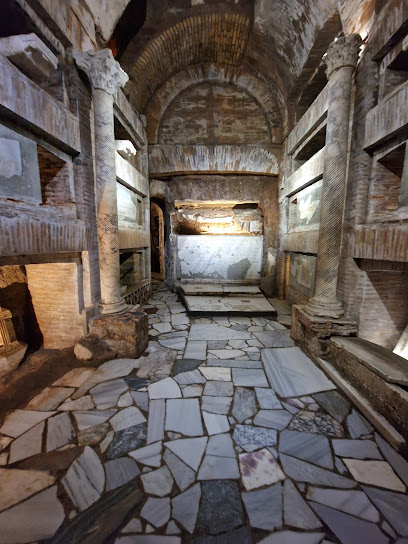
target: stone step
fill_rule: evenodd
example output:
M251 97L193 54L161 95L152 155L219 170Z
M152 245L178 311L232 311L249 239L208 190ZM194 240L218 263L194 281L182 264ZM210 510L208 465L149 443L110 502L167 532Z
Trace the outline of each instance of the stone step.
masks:
M355 358L362 364L389 383L393 383L406 386L408 385L408 361L383 347L359 338L345 337L333 337L331 340L338 348L343 350L351 356Z

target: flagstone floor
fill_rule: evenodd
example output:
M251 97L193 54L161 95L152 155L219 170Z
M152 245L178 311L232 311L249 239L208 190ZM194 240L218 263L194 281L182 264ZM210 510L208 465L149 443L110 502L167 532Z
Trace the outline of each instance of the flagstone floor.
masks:
M53 542L81 542L129 544L217 543L314 544L324 543L363 544L408 543L408 463L390 447L327 378L292 342L287 327L289 310L280 302L277 320L243 317L190 319L175 294L159 286L143 309L149 314L151 340L147 352L137 360L112 360L95 369L86 367L74 369L17 410L3 416L0 431L0 543Z

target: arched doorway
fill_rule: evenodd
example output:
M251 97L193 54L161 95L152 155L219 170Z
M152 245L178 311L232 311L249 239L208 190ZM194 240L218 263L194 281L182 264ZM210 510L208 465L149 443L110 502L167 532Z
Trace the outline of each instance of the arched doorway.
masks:
M150 212L151 240L151 270L153 279L164 280L165 276L164 245L164 218L163 211L159 205L154 202L151 202Z

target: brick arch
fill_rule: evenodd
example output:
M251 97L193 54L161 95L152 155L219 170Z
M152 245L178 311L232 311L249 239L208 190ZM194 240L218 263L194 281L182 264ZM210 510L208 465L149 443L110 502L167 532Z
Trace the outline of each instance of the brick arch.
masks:
M231 84L245 91L256 101L263 112L269 124L273 143L280 143L282 135L282 128L286 122L286 110L283 96L278 87L271 88L271 81L268 86L266 81L253 73L250 68L245 66L237 67L223 65L215 63L203 63L190 66L168 78L155 94L146 107L147 127L148 140L150 144L158 144L158 138L160 123L168 107L178 95L190 87L207 81Z
M202 13L185 19L167 28L149 41L134 63L126 67L132 83L129 87L132 101L139 112L143 112L147 103L165 80L186 67L204 62L214 62L238 67L242 61L251 26L251 20L247 15L228 13Z

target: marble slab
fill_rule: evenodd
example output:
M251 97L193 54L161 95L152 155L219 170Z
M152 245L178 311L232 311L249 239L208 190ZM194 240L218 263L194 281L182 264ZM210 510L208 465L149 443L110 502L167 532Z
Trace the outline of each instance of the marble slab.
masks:
M106 492L117 488L132 480L141 473L138 468L136 462L128 458L121 458L106 462L105 464L106 478Z
M53 417L48 420L47 433L46 452L51 451L70 443L75 439L75 432L70 420L70 417L68 413L62 413Z
M294 527L304 530L316 529L321 527L322 525L306 502L302 497L291 480L286 479L284 483L284 516L285 524Z
M260 280L262 263L263 243L263 236L245 236L239 235L235 236L225 235L178 235L176 243L177 279L188 279L227 280L237 281L248 280Z
M231 328L216 324L203 324L193 324L190 328L189 341L194 340L202 340L206 341L219 340L242 340L251 339L251 334L245 331L238 331Z
M330 487L345 489L352 489L358 484L354 481L334 473L328 470L324 469L282 453L279 456L283 469L287 476L299 482L303 482Z
M17 409L15 410L5 417L3 426L0 429L0 433L16 438L30 429L39 423L57 413L53 411L48 412L24 410Z
M243 485L247 491L276 483L277 482L285 479L285 475L271 453L267 449L263 449L256 452L239 454L239 462Z
M287 454L320 466L324 468L333 469L333 461L329 441L326 437L321 434L295 431L285 430L280 433L279 448L279 452Z
M41 452L45 422L43 421L19 437L11 443L10 452L9 464L28 458Z
M397 491L405 492L406 488L402 481L397 476L393 471L390 465L384 461L368 461L353 459L345 459L344 457L343 461L354 478L359 482Z
M0 512L15 504L19 503L32 495L50 486L55 482L55 478L46 472L30 470L6 469L0 469Z
M196 479L196 475L194 471L184 463L174 454L170 451L166 450L163 456L164 460L171 472L173 477L181 491L183 491L189 487Z
M203 433L199 404L199 400L194 398L192 399L167 399L165 429L168 431L178 432L186 436L201 436Z
M301 396L328 390L332 390L336 387L313 362L297 347L290 348L262 349L262 360L264 364L265 371L271 384L272 389L284 398Z
M223 296L207 296L189 295L184 297L185 302L188 310L192 315L207 314L247 314L276 316L276 310L267 300L263 295L245 295Z
M160 467L161 461L161 457L162 443L163 442L159 441L138 449L127 454L140 463L148 466L155 467Z
M170 518L171 507L170 506L170 498L159 498L161 499L149 497L142 509L140 515L150 523L156 527L161 527L167 523ZM152 544L160 542L160 539L166 539L162 542L167 542L167 539L171 539L173 537L158 537L155 535L142 535L137 537L137 542L147 544L148 542ZM136 540L132 537L132 540L124 541L124 539L118 539L124 544L130 544ZM179 542L178 538L175 542ZM170 544L171 540L167 543Z
M279 483L265 489L247 492L242 492L242 498L249 517L251 527L267 530L271 531L275 529L279 529L282 525L282 497L281 484Z
M248 425L236 425L233 434L233 439L235 443L247 452L252 452L266 446L275 446L277 442L277 431L272 429L260 428Z
M130 406L120 411L114 416L111 418L110 423L115 432L146 422L146 419L138 408L133 406Z
M170 442L165 443L165 446L181 459L185 463L195 471L197 471L207 445L207 437L201 437L199 438L174 440Z
M233 382L235 386L260 387L269 387L264 371L260 369L246 369L232 368L232 376Z
M158 400L154 400L150 402L150 407L148 417L147 440L147 444L150 444L159 441L163 440L164 436L165 407L165 399L160 399Z
M183 493L172 499L172 517L181 524L189 533L193 533L197 518L201 494L201 489L200 484L197 484Z
M377 523L381 520L378 512L371 503L364 492L356 490L325 489L309 486L307 493L307 499L316 502L320 503L333 508L369 521Z
M204 340L188 340L185 351L184 357L187 359L192 359L205 360L206 356L207 342Z
M171 490L173 486L173 479L169 470L167 466L164 466L158 469L141 475L141 479L145 492L152 495L163 497L170 494Z
M221 457L210 455L206 455L201 465L198 475L198 480L208 480L239 479L240 475L237 462L235 457Z
M228 432L230 428L229 424L228 419L225 415L214 414L203 411L202 413L207 431L210 436L213 435Z

